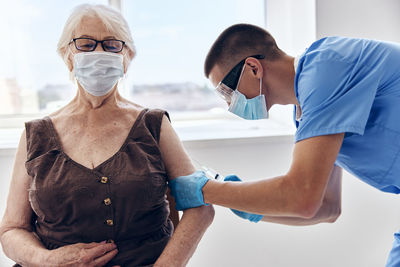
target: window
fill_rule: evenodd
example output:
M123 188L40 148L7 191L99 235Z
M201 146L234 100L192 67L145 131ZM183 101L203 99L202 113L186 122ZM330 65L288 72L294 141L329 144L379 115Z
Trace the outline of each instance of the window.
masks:
M198 0L190 1L146 1L137 0L133 1L121 1L121 11L129 23L138 54L131 64L126 79L122 82L120 90L123 95L133 101L146 106L164 108L172 112L193 111L207 111L217 108L226 109L226 104L216 96L211 84L203 75L203 65L206 54L213 42L222 30L235 23L246 22L264 26L264 0L247 1L243 0L223 0L208 2ZM0 66L0 115L3 119L22 114L38 116L49 113L68 103L75 94L76 89L69 79L67 67L56 52L56 46L65 22L71 11L77 4L90 3L108 4L108 0L86 1L77 0L69 1L55 1L47 0L35 1L22 0L4 2L0 11L0 33L3 40L0 44L0 55L2 59Z

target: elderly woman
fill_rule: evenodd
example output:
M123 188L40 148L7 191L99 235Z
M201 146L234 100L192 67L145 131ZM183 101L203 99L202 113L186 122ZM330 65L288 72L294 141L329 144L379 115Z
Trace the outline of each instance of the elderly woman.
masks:
M118 81L126 72L129 63L136 53L127 23L118 12L108 7L99 5L81 5L74 10L66 24L57 48L77 82L77 95L70 103L58 111L42 119L27 122L18 147L6 210L1 225L0 238L5 254L22 266L161 266L185 266L205 231L212 221L214 212L211 206L186 210L173 234L173 226L169 218L170 212L177 217L177 212L166 198L167 182L176 177L193 173L194 169L170 123L166 111L146 109L121 97L117 89Z

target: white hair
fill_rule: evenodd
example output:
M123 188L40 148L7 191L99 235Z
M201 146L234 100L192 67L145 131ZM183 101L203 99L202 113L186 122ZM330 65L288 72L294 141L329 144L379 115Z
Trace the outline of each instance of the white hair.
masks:
M113 33L117 39L123 40L128 51L124 56L125 65L126 69L136 53L133 41L127 21L123 17L120 12L108 6L100 5L83 4L75 7L66 22L57 46L57 51L67 65L72 64L69 60L69 57L72 51L68 47L72 39L75 38L75 31L84 18L92 18L94 17L100 19L101 21L109 31Z

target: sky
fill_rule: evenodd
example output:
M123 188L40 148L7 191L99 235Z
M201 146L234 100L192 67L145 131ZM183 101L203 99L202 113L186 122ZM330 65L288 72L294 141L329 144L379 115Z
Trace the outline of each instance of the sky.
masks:
M203 71L204 59L212 43L223 30L233 24L243 22L265 26L263 0L219 0L209 1L193 0L189 1L181 0L156 1L128 0L122 0L122 13L129 24L137 51L137 56L133 61L127 76L126 84L156 84L182 82L192 82L202 85L212 85L204 78ZM75 0L63 1L41 0L33 1L25 0L3 1L0 11L0 59L0 78L16 78L22 87L37 90L48 84L69 84L68 71L61 58L57 55L56 50L57 43L65 23L73 7L82 3L94 3L107 4L108 0L89 1Z

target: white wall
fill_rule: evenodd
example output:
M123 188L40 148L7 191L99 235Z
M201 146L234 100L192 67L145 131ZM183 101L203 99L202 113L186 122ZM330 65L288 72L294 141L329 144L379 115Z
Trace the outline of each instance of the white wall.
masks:
M298 55L304 51L316 38L316 29L315 0L266 0L266 30L272 34L280 48L288 54L294 56Z
M317 20L317 25L316 30L318 38L335 35L351 37L367 38L391 41L400 42L400 1L396 0L316 0Z
M343 214L335 224L324 224L308 227L294 227L264 223L254 224L237 218L224 208L216 207L216 216L214 222L206 233L188 267L199 267L208 266L212 267L229 266L233 267L256 266L290 267L294 266L321 267L352 267L357 266L370 267L383 266L392 243L392 235L400 226L400 205L398 196L382 193L372 188L346 173L343 182ZM234 173L247 180L271 177L285 173L290 164L293 145L292 136L212 141L200 141L184 142L185 146L192 157L204 164L217 170L224 174ZM12 153L0 153L0 168L2 172L2 177L0 181L0 212L3 213L7 188L12 166ZM10 261L0 254L0 266L10 266Z

